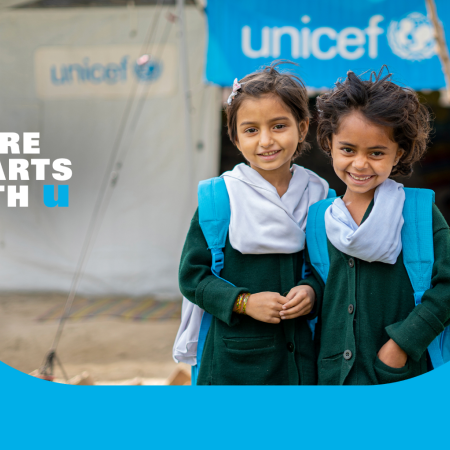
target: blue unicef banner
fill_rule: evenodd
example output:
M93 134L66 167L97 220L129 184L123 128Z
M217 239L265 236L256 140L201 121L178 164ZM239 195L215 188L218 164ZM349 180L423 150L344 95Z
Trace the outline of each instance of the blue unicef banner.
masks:
M368 70L379 70L383 64L387 64L395 79L415 89L439 89L445 86L444 78L437 54L432 25L428 18L424 0L348 0L344 1L328 0L313 1L299 0L246 0L238 3L227 0L208 0L207 10L209 35L207 57L206 80L223 86L231 86L235 77L239 78L276 59L289 59L300 65L295 69L309 87L316 88L331 87L338 78L345 76L349 69L359 73ZM446 0L436 0L438 15L444 26L450 29L450 2Z

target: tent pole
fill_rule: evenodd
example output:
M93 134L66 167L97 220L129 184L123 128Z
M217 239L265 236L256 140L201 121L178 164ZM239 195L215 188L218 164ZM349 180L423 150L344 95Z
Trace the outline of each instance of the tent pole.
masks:
M194 157L192 137L191 110L191 93L189 87L188 64L185 18L184 4L185 0L177 0L177 12L179 28L179 51L181 75L184 109L185 135L185 152L187 161L188 181L188 201L190 206L193 205L194 199L194 163L193 159Z
M434 0L426 0L426 4L428 15L433 25L435 37L437 45L437 50L439 58L441 62L442 69L444 74L446 85L447 102L450 102L450 62L447 44L446 43L445 34L441 23L438 17L435 2Z

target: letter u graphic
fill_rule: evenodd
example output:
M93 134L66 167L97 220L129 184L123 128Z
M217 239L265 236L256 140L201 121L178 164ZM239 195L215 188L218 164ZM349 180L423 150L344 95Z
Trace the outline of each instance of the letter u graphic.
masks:
M54 206L63 207L69 207L69 185L57 185L57 199L55 199L55 185L44 185L43 188L44 204L48 207L56 207Z
M251 28L248 26L243 26L242 31L241 44L243 53L248 57L254 59L264 57L269 57L270 53L270 27L263 27L261 31L261 48L258 50L254 50L251 46Z

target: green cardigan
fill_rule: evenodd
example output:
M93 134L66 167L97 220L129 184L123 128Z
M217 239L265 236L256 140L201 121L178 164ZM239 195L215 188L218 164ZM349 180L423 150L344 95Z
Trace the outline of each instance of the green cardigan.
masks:
M279 324L270 324L258 321L250 317L232 312L235 301L238 295L245 292L256 293L268 291L284 294L292 288L300 277L303 260L303 252L292 254L279 254L245 255L232 248L228 238L224 250L224 267L220 276L236 285L233 286L213 275L211 269L212 258L199 224L197 211L192 220L182 254L179 272L179 283L182 294L189 300L211 314L213 318L206 340L197 384L234 385L284 385L317 384L316 363L316 356L310 330L305 317L281 321Z
M427 346L450 322L450 235L448 226L438 208L433 204L432 216L435 259L432 275L432 288L424 293L421 305L415 307L412 287L404 265L402 252L394 265L377 262L370 263L347 255L338 250L328 241L330 268L326 286L316 271L312 270L312 275L298 284L309 284L316 291L319 320L316 334L318 350L318 385L368 385L389 383L404 380L425 373L427 369ZM379 360L377 353L391 337L409 356L404 368L391 368ZM364 215L363 222L368 216L373 206L373 201Z

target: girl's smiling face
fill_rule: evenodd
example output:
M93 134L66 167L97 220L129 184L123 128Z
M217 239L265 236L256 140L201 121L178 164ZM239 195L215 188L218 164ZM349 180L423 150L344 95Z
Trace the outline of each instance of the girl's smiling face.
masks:
M310 120L305 120L299 124L287 106L275 95L266 94L258 98L248 98L243 101L237 112L237 142L235 143L252 168L259 172L266 171L272 171L289 169L291 161L299 143L303 141L306 136Z
M388 178L393 168L398 162L403 153L398 144L391 140L392 130L388 127L375 124L369 121L359 111L354 111L343 118L339 126L337 133L332 135L331 152L334 169L339 178L347 185L347 194L358 194L369 194L373 195L375 188Z

